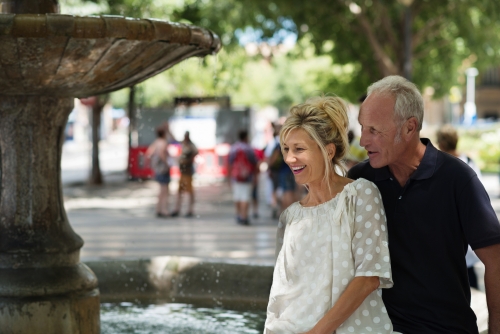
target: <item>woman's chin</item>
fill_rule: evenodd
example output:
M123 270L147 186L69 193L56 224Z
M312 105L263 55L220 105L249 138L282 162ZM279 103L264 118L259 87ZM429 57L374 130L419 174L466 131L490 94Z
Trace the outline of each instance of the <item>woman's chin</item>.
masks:
M305 186L306 184L306 182L303 182L300 177L298 179L297 176L295 176L295 181L298 185Z

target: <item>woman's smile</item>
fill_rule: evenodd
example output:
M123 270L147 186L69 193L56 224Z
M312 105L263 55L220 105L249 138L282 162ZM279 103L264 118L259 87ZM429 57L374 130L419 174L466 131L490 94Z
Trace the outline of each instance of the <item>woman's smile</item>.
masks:
M294 174L298 174L302 172L306 166L304 165L300 166L290 166L291 169Z

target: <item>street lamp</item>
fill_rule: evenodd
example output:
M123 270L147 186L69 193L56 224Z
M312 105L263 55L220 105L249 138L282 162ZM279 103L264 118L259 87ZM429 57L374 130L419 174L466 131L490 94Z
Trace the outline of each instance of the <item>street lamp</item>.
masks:
M464 106L464 124L468 125L472 124L476 116L475 93L475 78L478 74L477 68L468 68L465 72L467 77L466 86L466 102Z

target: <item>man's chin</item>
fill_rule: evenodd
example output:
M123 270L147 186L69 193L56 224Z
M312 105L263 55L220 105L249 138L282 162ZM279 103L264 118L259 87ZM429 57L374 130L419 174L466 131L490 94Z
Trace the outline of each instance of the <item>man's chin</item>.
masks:
M369 163L372 168L381 168L385 166L386 165L384 165L380 163L375 159L370 159L369 157Z

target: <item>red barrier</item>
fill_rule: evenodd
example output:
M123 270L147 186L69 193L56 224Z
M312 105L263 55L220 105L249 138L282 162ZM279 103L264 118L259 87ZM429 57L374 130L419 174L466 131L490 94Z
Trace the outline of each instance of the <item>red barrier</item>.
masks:
M195 158L195 173L201 176L208 176L216 178L226 177L227 173L228 145L223 144L213 149L199 149L199 153ZM141 147L134 147L129 150L129 157L128 172L130 178L139 179L144 179L153 178L154 174L150 166L149 159L144 155L148 147L145 146ZM169 162L171 165L170 174L172 178L180 178L180 173L178 165L178 158L180 154L180 144L168 144L169 158Z
M155 175L150 167L150 163L148 159L145 154L147 147L135 147L129 149L128 173L130 178L137 179L146 179L151 178Z

